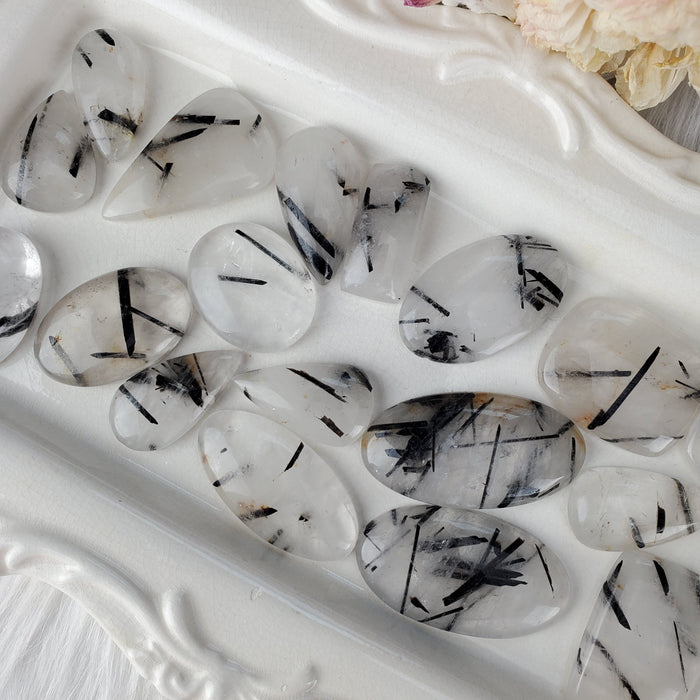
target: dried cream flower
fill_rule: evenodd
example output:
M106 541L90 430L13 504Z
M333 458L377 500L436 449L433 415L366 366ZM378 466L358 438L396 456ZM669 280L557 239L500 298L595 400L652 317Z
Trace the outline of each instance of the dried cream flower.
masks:
M636 109L645 109L667 99L685 77L700 93L700 0L465 0L459 4L476 11L491 12L509 17L518 24L524 37L539 47L565 53L574 64L586 71L595 71L607 76L614 76L616 89L625 100ZM405 5L422 6L434 4L440 0L405 0ZM444 0L443 4L457 4L452 0Z

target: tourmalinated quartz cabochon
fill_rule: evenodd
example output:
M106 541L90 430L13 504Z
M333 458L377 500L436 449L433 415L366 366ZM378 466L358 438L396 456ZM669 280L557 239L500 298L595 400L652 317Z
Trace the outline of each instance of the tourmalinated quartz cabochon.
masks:
M633 452L650 455L660 453L684 436L700 406L700 350L690 339L672 331L658 318L643 308L623 301L595 297L579 304L560 322L544 348L539 365L540 382L555 407L571 418L585 430Z
M234 380L248 399L269 416L310 440L337 446L348 444L358 439L368 426L372 416L374 401L371 384L365 374L357 368L349 365L326 363L299 363L254 370L237 376Z
M293 344L308 330L315 312L316 302L315 286L298 253L276 233L258 224L225 224L204 235L193 248L189 262L188 281L194 304L205 319L220 336L234 345L247 350L267 352L281 350Z
M606 550L631 550L650 546L694 532L700 511L700 489L682 484L680 480L664 474L632 468L592 468L584 471L578 476L571 487L569 503L569 521L576 537L589 547Z
M441 629L474 636L501 638L529 633L552 619L567 602L569 595L568 577L561 561L532 535L498 518L479 512L420 505L397 508L383 514L368 523L358 544L357 553L360 571L373 592L392 608L413 619Z
M216 88L201 95L181 109L152 139L120 179L108 197L102 215L107 218L160 215L199 206L219 204L266 185L272 177L275 158L275 142L258 108L242 95L231 88Z
M499 508L522 504L545 496L568 484L583 462L585 449L581 435L570 420L556 411L537 402L518 397L479 393L460 393L427 396L409 400L389 408L375 418L362 440L362 453L366 466L379 481L401 494L432 504L470 508Z
M455 251L434 264L412 286L401 307L399 325L402 338L407 347L418 355L439 362L449 363L468 362L486 357L512 344L543 324L562 301L567 279L567 264L557 249L544 240L525 235L507 235L484 239Z
M242 359L242 354L235 351L209 351L172 358L140 372L120 385L113 398L110 409L110 421L116 437L124 444L134 450L155 450L168 446L190 430L206 411L212 407L218 394L229 384Z
M72 210L86 203L94 193L96 178L96 168L93 150L82 117L72 96L62 90L54 93L41 103L11 137L4 152L2 168L2 185L7 196L23 206L40 211L57 212Z
M69 384L86 386L99 385L127 378L159 360L177 345L189 325L192 309L187 289L181 281L169 273L158 269L131 267L108 273L84 283L58 301L41 322L35 341L35 354L42 368L54 379Z
M18 345L29 327L36 313L42 285L42 267L38 252L32 242L24 235L16 231L0 226L0 362L4 360Z
M115 161L127 154L134 142L134 136L141 123L144 106L146 81L144 61L139 46L123 33L110 28L91 31L82 37L73 51L72 64L72 79L76 100L82 111L97 148L108 161Z
M304 258L309 269L319 283L325 284L331 279L342 259L350 241L351 231L364 186L368 166L364 158L344 135L329 127L311 127L294 134L285 141L279 149L275 174L278 194L290 236Z
M337 560L345 557L354 547L358 532L357 520L350 496L330 467L301 439L282 426L262 416L240 411L220 411L209 416L200 427L199 442L205 469L215 488L228 507L257 535L274 546L299 556L317 560Z
M354 221L352 248L346 257L342 277L342 286L345 291L381 301L394 302L400 300L407 290L414 263L413 256L430 190L429 178L418 169L407 165L387 164L375 164L371 169L367 179L361 208Z
M618 559L600 593L577 652L565 697L580 700L648 700L697 698L700 690L700 608L698 602L700 579L696 573L677 564L638 553L625 553Z

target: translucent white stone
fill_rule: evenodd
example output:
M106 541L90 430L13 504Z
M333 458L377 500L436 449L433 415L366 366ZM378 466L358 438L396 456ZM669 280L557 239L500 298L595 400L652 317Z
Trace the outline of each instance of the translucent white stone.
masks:
M413 399L395 405L374 418L362 441L362 454L367 468L382 483L401 494L432 504L469 508L500 508L522 504L545 496L568 484L583 462L585 449L582 437L571 421L560 413L535 401L512 396L477 393L460 393L427 396Z
M278 193L290 236L304 258L309 269L319 283L324 284L330 280L342 260L350 241L352 227L363 190L368 166L364 158L344 135L328 127L311 127L294 134L283 143L279 150L275 174Z
M235 351L224 352L209 351L172 358L140 372L129 379L115 391L110 408L110 422L116 437L124 444L134 450L155 450L168 446L189 431L214 404L218 395L229 383L242 361L242 354Z
M2 185L7 196L22 205L35 210L50 212L68 211L81 206L90 199L95 189L96 175L95 158L90 140L77 106L72 96L62 90L54 93L41 103L11 137L3 157Z
M375 164L368 175L361 209L354 222L352 247L346 258L342 275L342 288L351 293L381 301L396 302L404 296L408 288L413 266L413 256L430 190L430 182L426 175L416 168L407 165L385 164Z
M371 384L365 374L357 368L350 365L323 363L297 363L288 365L264 368L239 375L234 380L249 400L270 417L286 425L309 440L336 446L345 445L357 440L366 429L372 417L374 402Z
M416 354L438 362L453 363L474 361L490 355L514 343L543 324L562 300L567 280L566 260L549 243L531 236L508 235L488 238L459 249L438 261L415 282L401 307L399 327L405 345Z
M688 455L691 461L695 466L700 468L700 413L696 418L691 428L688 433L687 444L687 449Z
M581 641L571 673L569 686L563 697L579 700L635 700L688 699L697 698L700 691L700 607L699 602L700 580L697 573L675 563L637 553L625 553L620 557L602 588Z
M605 550L631 550L650 546L694 532L700 511L700 489L683 484L680 480L664 474L633 468L592 468L583 471L575 480L571 488L569 502L569 521L576 537L589 547Z
M360 571L373 592L392 608L413 619L437 628L473 636L501 638L526 634L548 622L562 609L569 597L568 575L561 561L534 536L498 518L480 512L420 505L396 508L368 522L358 544L357 554Z
M216 88L201 95L181 109L151 140L117 183L108 197L103 210L103 217L110 218L145 216L150 217L206 205L215 205L265 186L270 180L274 170L275 150L274 139L257 107L241 94L230 88Z
M224 502L256 535L278 548L302 557L318 560L336 560L345 557L354 547L358 532L357 520L351 498L331 468L307 445L287 429L265 417L241 411L220 411L209 416L200 427L199 440L205 471Z
M285 349L296 342L308 329L313 319L316 305L316 291L315 286L301 258L291 245L274 232L258 224L225 224L204 235L193 248L189 262L188 283L196 308L218 334L233 345L247 350L267 352Z
M612 299L597 298L587 300L575 307L559 324L545 346L539 364L540 382L547 393L553 406L567 415L588 432L636 453L652 455L660 453L684 436L700 406L700 353L693 341L669 330L661 320L642 307Z
M0 226L0 363L18 346L35 316L42 287L42 267L38 252L32 242L22 233Z
M145 98L146 72L140 47L123 33L110 28L91 31L83 36L74 49L72 60L72 78L76 99L97 148L107 160L114 161L125 156L134 144L134 136L142 121Z
M159 360L177 345L189 325L192 309L187 289L179 279L162 270L136 267L117 270L85 282L58 301L43 319L37 332L34 350L40 365L54 379L69 384L86 386L99 385L125 379Z

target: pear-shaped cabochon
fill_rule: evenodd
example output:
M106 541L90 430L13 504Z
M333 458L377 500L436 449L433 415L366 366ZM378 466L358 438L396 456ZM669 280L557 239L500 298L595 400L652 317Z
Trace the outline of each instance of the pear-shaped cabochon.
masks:
M80 39L74 50L72 60L72 78L76 100L81 110L96 147L108 161L115 161L126 155L133 147L134 137L142 122L146 88L145 65L140 47L121 31L101 28L89 32Z
M191 208L222 203L266 185L272 177L275 159L274 139L260 110L245 97L231 88L216 88L201 95L179 110L145 147L114 187L104 206L103 217L115 218L162 215Z

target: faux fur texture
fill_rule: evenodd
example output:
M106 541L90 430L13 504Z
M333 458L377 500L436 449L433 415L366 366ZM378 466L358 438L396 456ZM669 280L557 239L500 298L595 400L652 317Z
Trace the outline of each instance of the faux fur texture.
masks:
M97 623L69 598L46 584L19 576L0 577L0 700L163 700L162 696L133 670L126 658ZM647 111L643 116L668 136L689 148L700 152L700 98L692 88L682 86L666 104Z

